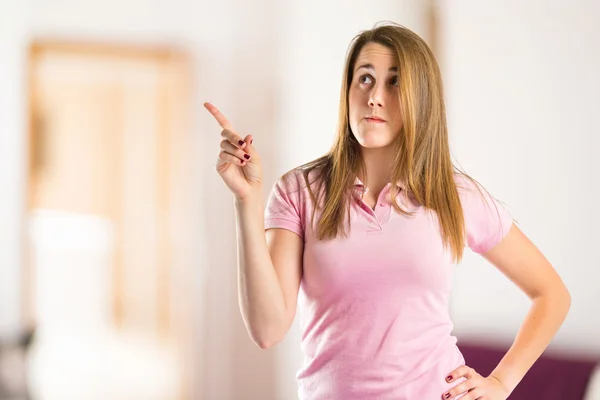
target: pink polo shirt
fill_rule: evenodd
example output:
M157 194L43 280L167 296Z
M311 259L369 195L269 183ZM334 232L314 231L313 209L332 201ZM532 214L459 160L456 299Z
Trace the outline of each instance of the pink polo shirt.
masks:
M444 382L446 375L464 362L452 333L453 327L449 314L449 298L454 264L449 251L444 250L435 213L428 211L403 189L397 197L400 207L416 213L413 218L395 212L388 201L390 184L381 192L374 210L360 199L362 184L357 179L355 200L351 208L351 229L348 237L319 242L310 222L313 207L302 176L296 170L290 179L276 181L268 199L265 216L265 228L283 228L298 234L304 241L303 273L298 300L298 309L302 333L303 366L296 374L299 398L303 400L351 400L355 399L436 400L447 390L456 385ZM468 247L479 254L485 252L500 242L512 225L512 217L504 207L482 190L490 204L485 202L473 184L465 178L457 175L456 179L465 216Z

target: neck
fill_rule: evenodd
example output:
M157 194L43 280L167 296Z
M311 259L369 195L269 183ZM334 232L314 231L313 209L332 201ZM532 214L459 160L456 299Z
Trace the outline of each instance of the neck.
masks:
M394 149L393 145L387 145L389 146L378 148L362 148L361 150L366 172L366 176L359 175L359 179L366 184L370 191L378 193L384 188L389 181L391 173L391 166L393 161Z

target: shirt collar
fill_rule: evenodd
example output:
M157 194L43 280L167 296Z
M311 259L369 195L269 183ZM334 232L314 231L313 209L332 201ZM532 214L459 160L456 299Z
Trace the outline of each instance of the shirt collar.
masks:
M364 185L362 181L357 177L355 177L354 187L356 188L360 188L364 187ZM396 185L398 188L403 190L405 189L405 185L399 182L397 182Z
M402 190L399 191L400 201L406 209L410 211L414 211L419 204L409 190L406 190L404 185L400 183L396 183L397 187ZM365 191L364 185L361 180L356 177L355 179L354 186L356 192L360 192L363 195L369 191L367 187ZM386 196L387 202L389 202L389 197ZM389 184L385 187L389 189Z

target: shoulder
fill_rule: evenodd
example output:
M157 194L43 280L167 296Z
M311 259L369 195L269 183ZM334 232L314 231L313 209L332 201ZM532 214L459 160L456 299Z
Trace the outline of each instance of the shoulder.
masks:
M488 250L500 241L508 231L512 223L512 216L510 212L503 203L498 200L481 184L476 180L464 174L456 174L455 177L456 184L463 212L467 236L467 243L475 252L482 253Z
M487 191L484 186L475 179L463 173L458 172L454 174L454 179L459 197L463 208L466 208L482 204L487 204L490 200L494 200L493 196Z
M462 195L473 192L473 191L477 191L481 190L482 186L473 178L463 173L459 172L454 172L454 180L458 193Z
M320 182L320 177L321 167L317 166L307 167L303 165L292 169L283 174L277 181L275 185L288 194L309 192L309 188L313 191L319 190Z

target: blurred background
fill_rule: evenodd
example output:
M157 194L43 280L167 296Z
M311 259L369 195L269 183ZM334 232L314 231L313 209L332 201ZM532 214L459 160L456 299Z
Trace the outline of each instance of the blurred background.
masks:
M252 133L265 166L265 197L280 174L327 151L333 141L344 58L352 37L385 19L401 23L422 36L436 53L444 76L451 144L454 160L507 206L523 230L551 261L571 291L573 308L547 353L548 359L540 378L556 390L562 379L572 394L561 399L600 399L600 295L599 208L600 138L597 119L600 112L600 4L597 0L551 1L400 0L366 1L311 0L203 1L181 0L0 0L0 399L296 399L295 374L302 362L299 327L296 322L284 341L270 350L258 350L245 331L237 303L235 227L231 196L214 170L221 130L201 104L208 100L221 109L242 135ZM492 351L509 347L530 303L516 287L480 257L468 251L462 264L457 266L451 308L459 343L476 360L498 356ZM538 388L536 399L547 399Z

